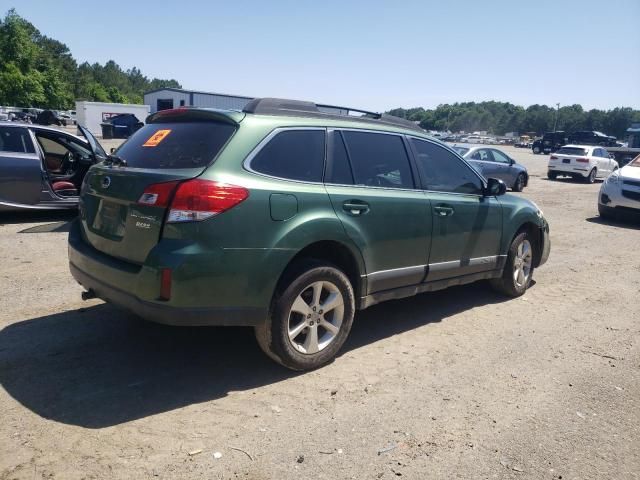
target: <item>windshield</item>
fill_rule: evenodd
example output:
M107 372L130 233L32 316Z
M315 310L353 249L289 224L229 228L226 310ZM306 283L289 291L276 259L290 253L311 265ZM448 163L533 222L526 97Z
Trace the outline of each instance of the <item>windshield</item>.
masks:
M570 147L562 147L556 152L557 154L566 155L575 155L579 156L588 154L587 149L582 148Z
M451 147L458 153L462 156L464 156L470 149L465 147L455 146Z
M637 167L640 168L640 155L639 155L628 164L628 165L633 167Z
M155 123L146 125L135 133L115 151L114 155L126 161L128 167L139 168L164 169L202 168L209 165L214 159L235 131L235 126L225 123L209 121L208 122Z

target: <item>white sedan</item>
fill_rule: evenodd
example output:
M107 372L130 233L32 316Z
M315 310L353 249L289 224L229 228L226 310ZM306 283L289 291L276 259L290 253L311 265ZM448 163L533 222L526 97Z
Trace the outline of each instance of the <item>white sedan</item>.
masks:
M606 218L611 218L616 217L618 213L627 213L634 214L640 219L640 155L621 169L617 170L610 175L601 186L598 201L598 209L601 217Z
M553 180L561 175L584 179L589 183L593 183L598 178L605 178L619 167L617 162L611 158L609 154L605 148L597 146L579 145L565 145L558 150L549 157L548 170L548 178Z

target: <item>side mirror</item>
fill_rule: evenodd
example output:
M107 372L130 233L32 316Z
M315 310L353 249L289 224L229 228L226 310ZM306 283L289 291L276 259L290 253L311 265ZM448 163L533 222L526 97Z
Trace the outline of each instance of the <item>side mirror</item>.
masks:
M115 151L116 150L115 147L111 147L110 149L110 153L113 154Z
M510 157L509 158L509 162L512 167L515 163L516 163L514 159Z
M500 196L505 194L507 189L505 183L501 180L493 178L488 178L487 183L484 194L484 196Z

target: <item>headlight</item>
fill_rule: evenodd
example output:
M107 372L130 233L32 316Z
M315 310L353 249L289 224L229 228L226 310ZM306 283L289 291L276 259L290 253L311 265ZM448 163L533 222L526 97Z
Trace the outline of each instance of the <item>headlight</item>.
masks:
M605 181L606 184L611 185L616 185L620 183L620 178L619 173L615 172L611 174L610 174Z

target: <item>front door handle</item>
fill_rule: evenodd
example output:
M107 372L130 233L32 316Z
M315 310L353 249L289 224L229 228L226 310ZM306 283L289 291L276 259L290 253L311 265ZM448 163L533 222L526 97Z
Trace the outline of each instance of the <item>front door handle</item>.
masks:
M365 202L357 200L348 200L343 203L343 210L352 215L357 216L362 214L366 214L369 210L369 205Z
M432 209L434 210L434 214L439 217L446 217L451 216L453 215L455 211L453 207L441 205L440 206L436 206Z

